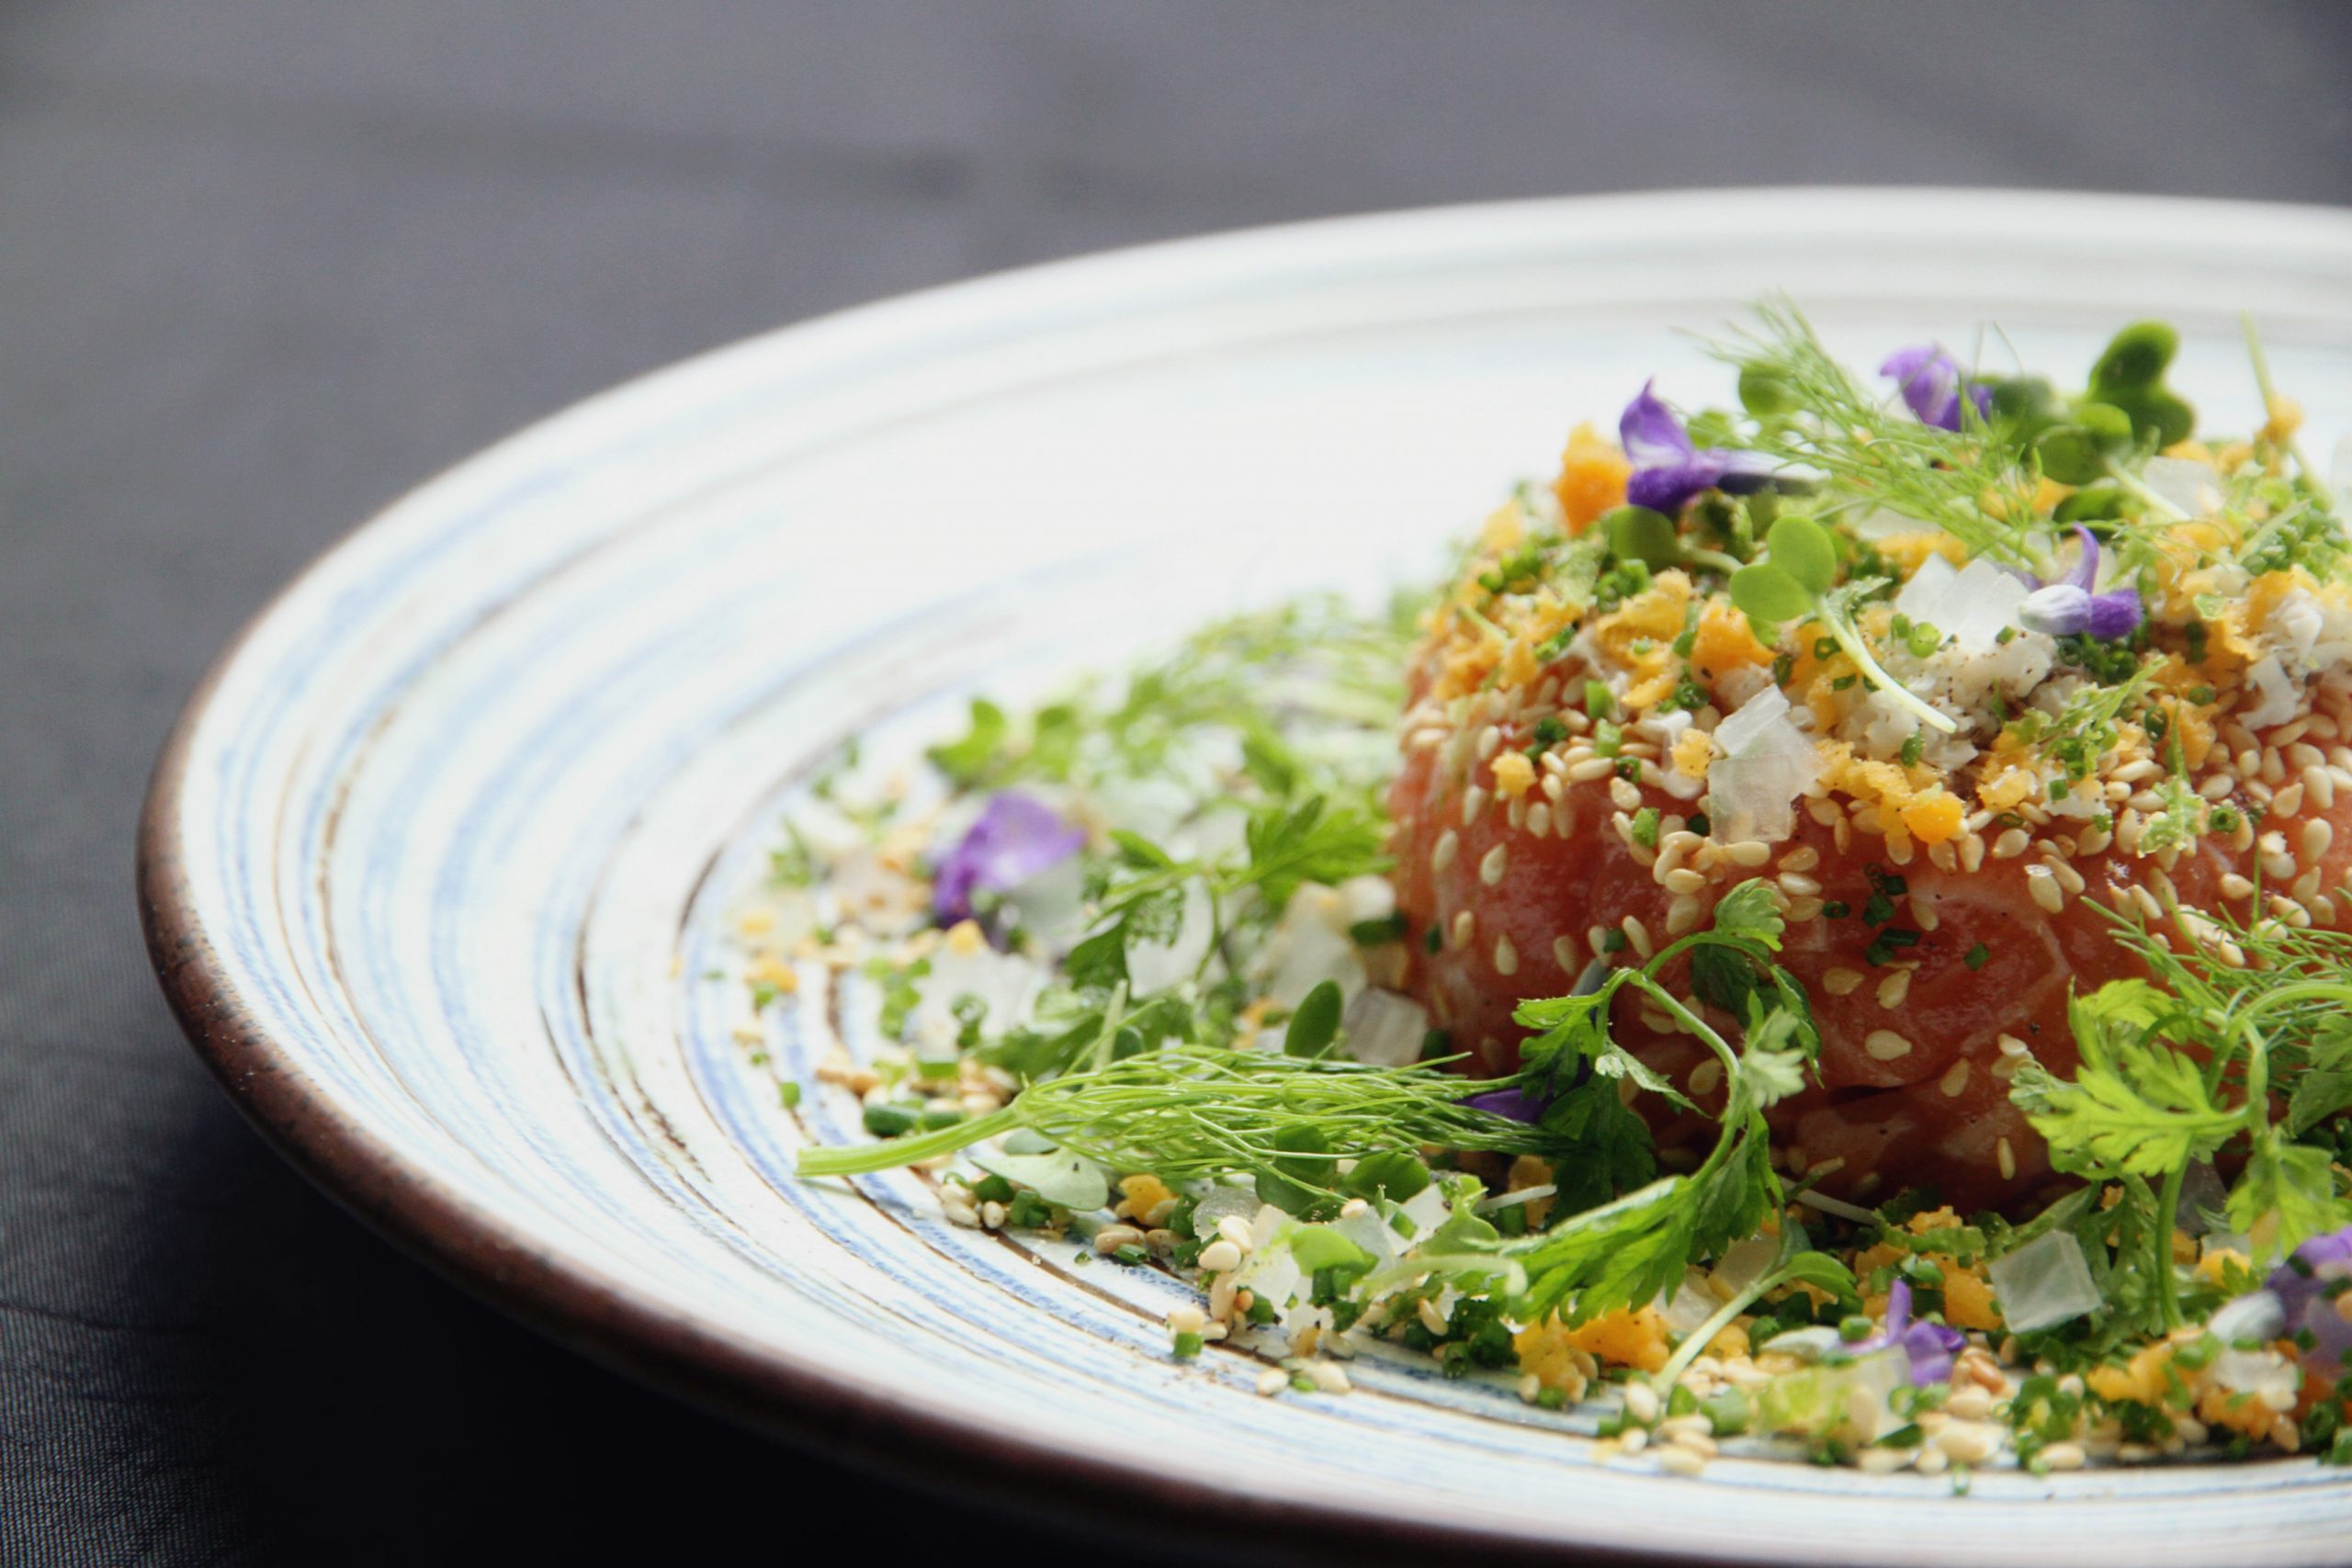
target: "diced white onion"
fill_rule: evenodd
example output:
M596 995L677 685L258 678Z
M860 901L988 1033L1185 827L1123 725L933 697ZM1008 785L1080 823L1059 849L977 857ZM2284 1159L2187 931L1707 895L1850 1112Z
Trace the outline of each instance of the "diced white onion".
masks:
M2245 1341L2271 1341L2285 1333L2286 1323L2283 1305L2275 1292L2260 1290L2231 1301L2216 1311L2207 1325L2210 1331L2226 1346Z
M1662 1314L1666 1327L1678 1338L1690 1335L1701 1326L1721 1304L1705 1287L1702 1274L1695 1270L1687 1270L1665 1304Z
M1245 1223L1253 1220L1263 1203L1250 1188L1221 1186L1213 1190L1195 1205L1193 1215L1194 1236L1206 1239L1215 1235L1222 1220L1229 1216L1242 1219Z
M1414 1235L1426 1235L1442 1224L1448 1217L1450 1210L1442 1191L1434 1183L1399 1205L1399 1213L1412 1227Z
M1822 1325L1813 1325L1785 1332L1767 1340L1759 1348L1764 1351L1787 1354L1804 1361L1815 1361L1844 1343L1837 1328Z
M1982 557L1955 571L1940 556L1930 556L1896 597L1894 607L1915 622L1924 622L1955 641L1961 652L1983 653L1997 646L2000 634L2014 625L2018 610L2030 591L2023 581Z
M2059 1325L2098 1309L2103 1303L2076 1240L2069 1232L2054 1229L2010 1253L1991 1260L1986 1267L2004 1322L2012 1332L2026 1332Z
M1354 1059L1379 1066L1404 1066L1417 1061L1429 1028L1429 1015L1419 1003L1395 991L1367 987L1349 1005L1344 1015L1345 1050Z
M2256 730L2282 724L2295 716L2299 706L2299 693L2275 655L2267 655L2247 668L2246 678L2249 686L2258 693L2261 700L2255 707L2237 716L2248 729Z
M1707 776L1714 836L1726 841L1747 840L1784 840L1793 833L1796 820L1792 802L1819 777L1819 756L1813 743L1795 728L1783 713L1740 750L1713 762Z
M1715 741L1726 755L1736 755L1752 744L1775 721L1789 713L1790 705L1780 688L1773 686L1763 690L1722 722L1714 733Z
M2209 517L2220 509L2222 499L2219 474L2210 464L2193 459L2156 457L2148 460L2141 473L2142 481L2158 496L2190 518Z

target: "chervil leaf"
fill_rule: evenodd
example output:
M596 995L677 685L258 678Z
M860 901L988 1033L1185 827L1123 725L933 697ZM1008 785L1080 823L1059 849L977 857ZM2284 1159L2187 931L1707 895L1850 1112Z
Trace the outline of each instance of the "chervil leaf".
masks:
M2165 1043L2156 1032L2162 994L2136 979L2111 983L2087 998L2074 998L2069 1012L2082 1059L2075 1080L2067 1082L2031 1064L2018 1071L2011 1095L2050 1145L2054 1166L2075 1175L2160 1177L2214 1151L2245 1124L2244 1111L2214 1101L2197 1060Z
M2290 1252L2312 1235L2339 1228L2352 1219L2352 1206L2338 1192L2332 1163L2326 1150L2292 1143L2275 1126L2258 1135L2241 1177L2227 1197L2226 1212L2233 1227L2252 1238L2264 1251Z
M1369 813L1346 806L1334 806L1319 795L1294 807L1277 806L1252 814L1245 834L1249 862L1240 873L1226 880L1226 892L1255 885L1270 908L1281 909L1300 886L1309 882L1333 885L1385 869L1385 827Z
M1780 951L1786 920L1772 886L1761 878L1750 878L1729 888L1717 902L1712 915L1712 925L1717 932L1747 938L1773 952Z
M974 789L996 777L1002 767L1010 727L1007 716L997 704L977 697L970 705L967 734L954 742L932 747L926 753L934 765L960 786Z
M2291 1089L2287 1123L2290 1133L2297 1136L2352 1106L2352 1019L2339 1016L2323 1024L2310 1044L2307 1065Z

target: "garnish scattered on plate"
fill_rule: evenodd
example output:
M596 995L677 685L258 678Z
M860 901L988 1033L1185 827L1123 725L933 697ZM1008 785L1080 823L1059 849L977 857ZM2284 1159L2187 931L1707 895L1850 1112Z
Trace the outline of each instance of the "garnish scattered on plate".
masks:
M817 975L847 979L897 1047L869 1062L837 1052L801 1092L856 1094L873 1142L803 1152L811 1179L922 1166L957 1224L1080 1236L1100 1258L1196 1281L1203 1298L1169 1316L1171 1355L1256 1354L1264 1393L1343 1393L1349 1358L1385 1341L1554 1408L1607 1396L1606 1440L1690 1474L1733 1440L1885 1472L2304 1451L2350 1458L2352 1062L2352 543L2248 333L2266 423L2245 437L2199 436L2162 323L2126 326L2073 389L1971 367L1939 344L1895 346L1871 377L1838 365L1793 308L1772 306L1720 345L1738 406L1682 414L1651 384L1634 390L1612 439L1578 425L1551 483L1526 486L1490 516L1434 592L1380 616L1313 602L1211 626L1163 660L1017 714L981 699L917 780L876 781L850 757L793 812L730 975L760 1010L802 1005Z

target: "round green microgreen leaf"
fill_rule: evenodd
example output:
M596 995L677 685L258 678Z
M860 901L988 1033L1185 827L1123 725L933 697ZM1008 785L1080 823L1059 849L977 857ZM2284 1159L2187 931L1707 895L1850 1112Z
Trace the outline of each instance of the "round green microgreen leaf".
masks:
M2106 402L2088 401L2076 406L2072 422L2056 427L2042 434L2036 446L2045 475L2064 484L2085 484L2106 475L2108 458L2130 446L2133 434L2133 420L2122 410Z
M2194 425L2194 410L2164 385L2164 375L2178 348L2177 332L2164 322L2143 321L2123 328L2109 344L2092 368L2087 397L2124 412L2134 434L2161 447L2187 438Z
M1413 1154L1399 1150L1391 1150L1363 1156L1341 1181L1341 1190L1352 1195L1363 1197L1384 1196L1399 1203L1411 1198L1429 1187L1432 1179L1428 1167Z
M1626 504L1609 511L1600 520L1611 554L1620 560L1639 560L1655 570L1676 565L1682 556L1673 522L1654 509Z
M1815 597L1773 563L1758 562L1743 567L1730 577L1727 587L1733 604L1758 621L1773 624L1798 618L1810 613Z
M2178 348L2178 333L2165 322L2148 321L2129 325L2117 333L2094 364L2089 379L2093 396L2116 388L2154 389L2159 382Z
M1305 1215L1324 1199L1322 1190L1334 1180L1330 1141L1319 1127L1301 1122L1277 1129L1272 1140L1278 1156L1271 1161L1272 1169L1260 1173L1254 1185L1258 1198L1295 1215Z
M1341 1017L1342 997L1337 983L1327 979L1314 987L1306 996L1287 1024L1284 1041L1284 1055L1294 1057L1318 1057L1328 1052L1337 1035Z
M1836 581L1837 548L1828 530L1810 518L1792 514L1780 517L1773 525L1767 540L1770 561L1815 597L1827 592Z
M1741 368L1737 381L1737 394L1745 410L1754 415L1763 416L1793 412L1802 407L1802 400L1788 378L1762 366L1746 366Z

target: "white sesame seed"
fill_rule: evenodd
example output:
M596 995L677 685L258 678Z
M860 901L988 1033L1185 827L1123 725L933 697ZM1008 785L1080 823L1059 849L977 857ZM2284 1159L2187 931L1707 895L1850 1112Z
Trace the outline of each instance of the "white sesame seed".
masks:
M1451 930L1452 945L1458 951L1467 947L1475 935L1476 926L1474 911L1465 909L1456 913Z
M1668 936L1679 936L1694 928L1701 913L1698 899L1692 894L1678 893L1669 903L1665 923ZM1690 873L1678 873L1677 875L1696 875Z
M2301 775L2303 786L2311 804L2321 811L2332 810L2335 804L2335 783L2324 766L2315 762L2305 767Z
M1458 833L1451 827L1442 831L1430 852L1431 870L1441 875L1448 870L1459 852L1460 841Z
M1508 869L1508 854L1506 845L1498 842L1489 849L1479 863L1479 876L1483 884L1489 886L1497 886L1503 880Z
M1093 1245L1097 1252L1105 1255L1115 1253L1120 1247L1142 1244L1144 1232L1133 1226L1123 1224L1113 1224L1104 1227L1096 1233Z
M1493 952L1493 966L1498 975L1508 976L1516 973L1519 966L1519 956L1516 949L1508 937L1498 937Z
M1823 977L1823 986L1831 995L1842 997L1850 994L1860 987L1866 977L1862 973L1847 967L1833 967L1826 972Z
M1251 1249L1254 1240L1251 1225L1238 1215L1228 1215L1220 1220L1217 1229L1218 1235L1239 1250L1245 1252Z
M2046 912L2056 915L2064 910L2065 896L2048 865L2037 864L2027 868L2027 885L2034 902Z
M1462 802L1461 820L1464 826L1468 826L1473 822L1483 807L1487 798L1487 793L1484 787L1475 784L1466 787L1463 794Z
M1822 885L1813 877L1797 872L1783 871L1777 879L1779 886L1790 895L1803 897L1818 896L1822 890Z
M1660 881L1669 893L1687 896L1698 893L1707 886L1707 878L1701 873L1686 868L1670 870Z
M1575 763L1566 770L1566 776L1568 782L1577 784L1593 782L1614 773L1616 763L1614 759L1595 756Z
M1596 924L1589 929L1587 935L1589 951L1595 957L1600 957L1607 952L1607 941L1611 929ZM1565 971L1574 966L1564 961L1562 966Z
M1651 937L1645 924L1634 916L1629 915L1623 918L1620 929L1623 931L1634 950L1640 958L1646 960L1655 954Z
M1198 1264L1204 1270L1214 1273L1229 1271L1238 1267L1242 1259L1240 1249L1228 1240L1221 1239L1204 1247L1198 1256Z
M1996 1164L2003 1180L2013 1180L2017 1173L2016 1156L2009 1139L2005 1136L1996 1141Z
M1713 1092L1721 1084L1722 1067L1720 1061L1712 1056L1706 1056L1690 1071L1688 1081L1690 1093L1697 1097L1703 1097Z
M1271 1369L1259 1377L1256 1386L1257 1394L1265 1397L1272 1397L1289 1386L1291 1375L1278 1369Z
M1903 1005L1911 983L1911 972L1906 969L1896 969L1881 981L1876 991L1876 1001L1883 1010L1892 1010Z
M1657 1450L1657 1462L1661 1472L1683 1477L1694 1477L1705 1471L1706 1458L1692 1448L1678 1443L1669 1443Z
M1727 846L1724 852L1738 865L1750 869L1760 867L1770 858L1770 846L1760 840L1748 840L1737 841Z
M1646 1382L1634 1382L1626 1384L1623 1393L1624 1409L1629 1416L1645 1426L1655 1423L1660 1415L1657 1393Z
M1964 1057L1955 1061L1939 1081L1939 1089L1947 1098L1956 1098L1964 1092L1971 1076L1972 1063Z
M1967 1421L1984 1421L1993 1413L1994 1402L1991 1392L1980 1384L1971 1383L1954 1390L1945 1403L1945 1410L1955 1418Z
M2030 842L2029 834L2021 828L2011 828L2005 830L1994 842L1991 854L1996 859L2011 859L2023 853Z
M1540 840L1550 836L1552 822L1551 807L1548 803L1538 801L1529 807L1526 817L1526 827L1532 836Z
M1318 1391L1328 1393L1340 1394L1351 1392L1351 1385L1344 1370L1336 1363L1329 1361L1316 1361L1307 1368L1307 1374Z
M1478 733L1476 749L1477 757L1482 761L1491 758L1498 749L1501 737L1498 728L1489 724Z
M1866 1036L1864 1043L1866 1053L1874 1059L1881 1061L1893 1061L1907 1055L1913 1049L1913 1044L1906 1037L1894 1031L1882 1029L1870 1032Z
M1980 869L1985 854L1985 844L1981 836L1972 831L1960 840L1959 855L1962 869L1971 874Z
M1612 802L1621 808L1629 811L1636 810L1642 804L1641 790L1631 781L1621 776L1611 779L1610 786L1610 793Z
M2314 818L2305 823L2302 831L2302 859L2307 863L2315 863L2325 856L2332 845L2334 831L2331 822L2322 818Z

